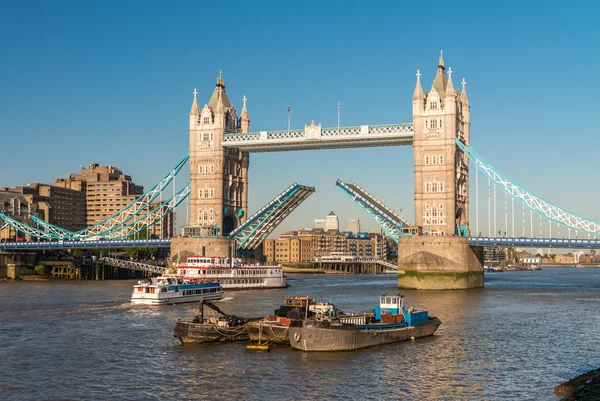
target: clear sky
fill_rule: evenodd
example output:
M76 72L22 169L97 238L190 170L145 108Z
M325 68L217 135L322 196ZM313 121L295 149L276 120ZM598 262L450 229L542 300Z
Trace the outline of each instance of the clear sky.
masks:
M198 89L201 106L208 101L221 69L229 97L240 113L243 95L247 95L252 131L287 129L287 107L291 106L292 128L301 128L312 120L328 128L337 125L337 102L341 103L341 125L381 124L411 121L411 101L417 68L421 70L424 90L428 90L435 74L440 49L444 49L445 67L452 67L455 88L464 76L471 105L472 145L492 163L525 186L557 204L599 221L597 174L600 144L598 124L600 47L599 2L453 2L249 1L245 2L61 1L4 2L0 19L0 187L52 181L93 162L116 165L147 189L156 182L188 151L188 116L194 87ZM293 182L315 186L317 191L274 232L309 226L313 219L334 211L344 226L347 218L359 218L364 229L375 227L374 222L335 185L336 178L358 183L410 219L413 215L413 158L411 147L387 147L383 148L252 154L250 165L250 214ZM179 211L178 224L186 212Z

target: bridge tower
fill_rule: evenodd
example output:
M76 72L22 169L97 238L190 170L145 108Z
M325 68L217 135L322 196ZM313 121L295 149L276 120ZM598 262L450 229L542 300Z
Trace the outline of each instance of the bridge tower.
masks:
M461 93L453 87L451 68L446 71L443 58L440 53L437 71L429 92L423 92L420 79L421 73L417 71L417 81L413 96L413 123L414 131L413 144L414 162L415 224L422 228L423 236L400 239L399 244L399 286L405 288L439 289L479 287L483 285L482 249L469 247L467 240L469 234L468 221L468 158L455 144L457 138L466 145L470 145L470 107L463 78Z
M228 149L221 146L225 133L249 133L250 121L245 96L241 115L238 119L236 109L231 104L226 93L224 81L220 73L209 101L200 111L197 100L197 94L195 90L190 115L189 128L190 150L190 210L188 223L184 228L184 234L192 237L199 236L225 236L245 220L247 212L249 154L235 149Z
M171 249L171 259L175 261L179 259L184 261L186 257L192 254L216 255L223 256L235 255L235 240L225 236L246 220L248 201L248 178L249 154L236 149L223 148L222 144L225 133L248 133L250 128L250 120L245 97L240 118L228 98L221 72L209 101L200 110L195 89L189 117L189 156L190 174L189 220L183 229L184 238L173 238Z
M462 94L454 89L451 69L446 73L443 59L440 55L437 71L430 92L423 93L420 81L420 72L417 73L417 82L413 97L413 124L414 130L413 147L415 171L415 225L423 227L423 233L430 235L455 236L468 236L468 160L455 144L456 137L469 146L470 109L464 84Z

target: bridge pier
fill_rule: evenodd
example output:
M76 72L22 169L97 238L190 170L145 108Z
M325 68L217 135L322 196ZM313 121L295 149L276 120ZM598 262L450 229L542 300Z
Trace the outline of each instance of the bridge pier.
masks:
M171 240L171 258L170 267L174 264L185 263L188 257L197 255L202 256L236 257L236 243L234 238L203 237L178 237Z
M415 237L400 237L398 245L398 287L409 289L429 289L433 290L483 288L483 247L477 246L470 246L466 237L422 236Z

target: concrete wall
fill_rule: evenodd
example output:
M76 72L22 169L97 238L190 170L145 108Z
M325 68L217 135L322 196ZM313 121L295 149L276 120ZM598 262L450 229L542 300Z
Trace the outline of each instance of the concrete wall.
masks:
M398 282L399 288L420 289L462 289L483 287L483 247L472 247L468 245L468 239L463 237L400 237L398 247L398 261L399 275Z

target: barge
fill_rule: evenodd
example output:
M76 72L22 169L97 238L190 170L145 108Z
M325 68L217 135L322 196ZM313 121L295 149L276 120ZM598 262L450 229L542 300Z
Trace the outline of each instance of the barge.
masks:
M223 342L240 341L245 341L249 340L247 326L249 322L257 319L248 319L225 313L210 301L203 299L200 303L200 307L199 314L189 321L179 320L176 323L174 329L174 336L178 338L182 345L186 343ZM217 312L220 316L204 317L204 307L206 306Z
M265 342L282 345L289 345L289 339L288 334L290 326L294 325L299 326L303 319L315 318L320 319L340 315L343 313L331 303L320 300L315 302L313 298L307 297L284 297L283 303L279 308L274 311L274 315L265 317L262 319L248 324L248 333L251 341L261 343Z
M442 322L437 317L429 317L428 311L405 307L403 303L403 296L381 296L380 305L374 309L372 314L365 314L353 324L336 317L321 319L304 319L299 327L290 326L289 331L289 338L290 344L293 348L304 351L349 351L372 346L414 339L433 335Z

